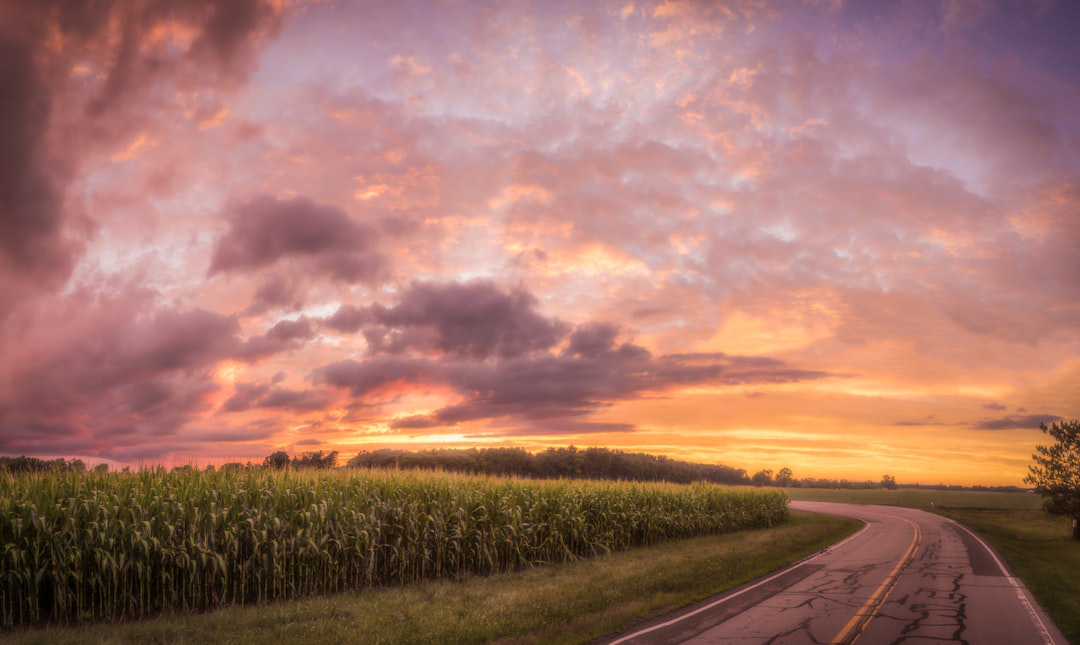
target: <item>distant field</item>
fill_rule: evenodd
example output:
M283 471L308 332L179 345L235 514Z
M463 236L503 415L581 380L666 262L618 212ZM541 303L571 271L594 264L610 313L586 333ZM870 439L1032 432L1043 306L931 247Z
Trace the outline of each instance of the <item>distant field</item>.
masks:
M889 505L928 510L948 508L1012 510L1041 510L1042 498L1035 494L1020 492L958 491L953 490L945 491L914 489L898 489L894 490L876 489L861 490L798 488L784 488L784 492L793 500L815 501Z

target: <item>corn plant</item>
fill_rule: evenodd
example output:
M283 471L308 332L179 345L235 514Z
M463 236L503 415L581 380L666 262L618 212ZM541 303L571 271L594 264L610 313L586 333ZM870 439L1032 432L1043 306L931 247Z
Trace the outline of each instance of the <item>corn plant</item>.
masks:
M0 624L5 627L52 622L112 621L146 617L166 611L195 611L439 578L510 571L679 538L771 526L787 518L786 498L782 493L729 489L707 484L681 485L577 481L540 481L415 472L383 471L167 471L150 469L134 473L79 472L0 475Z

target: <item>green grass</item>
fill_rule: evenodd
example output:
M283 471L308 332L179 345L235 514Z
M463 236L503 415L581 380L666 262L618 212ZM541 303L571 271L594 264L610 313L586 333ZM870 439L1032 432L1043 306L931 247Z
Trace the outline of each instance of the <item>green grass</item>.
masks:
M973 529L989 542L1008 563L1071 643L1080 644L1080 541L1071 540L1071 519L1051 516L1041 512L1042 498L1030 493L1006 493L977 491L877 490L787 489L790 498L801 500L894 505L932 511L954 519Z
M788 488L784 490L790 499L795 500L889 505L928 510L954 508L1009 510L1014 509L1041 510L1042 498L1034 494L1022 492L1007 492L905 489L886 490L882 489L852 490L836 489Z
M6 643L229 643L273 642L278 645L293 643L583 643L600 636L624 630L638 620L672 611L760 576L827 546L856 531L860 523L836 517L794 512L788 522L773 528L682 540L513 573L477 576L248 607L235 607L200 615L174 614L152 620L71 628L53 627L4 633Z

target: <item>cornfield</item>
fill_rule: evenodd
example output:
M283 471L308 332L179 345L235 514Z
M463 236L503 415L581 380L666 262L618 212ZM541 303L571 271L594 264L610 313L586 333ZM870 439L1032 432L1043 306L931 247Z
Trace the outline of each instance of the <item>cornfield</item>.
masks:
M0 476L0 623L5 627L53 622L133 620L167 611L193 611L419 581L430 578L502 572L678 538L775 525L787 517L786 498L782 493L726 489L711 485L652 485L581 481L532 481L399 471L277 472L259 470L215 472L146 470L134 473L65 473Z

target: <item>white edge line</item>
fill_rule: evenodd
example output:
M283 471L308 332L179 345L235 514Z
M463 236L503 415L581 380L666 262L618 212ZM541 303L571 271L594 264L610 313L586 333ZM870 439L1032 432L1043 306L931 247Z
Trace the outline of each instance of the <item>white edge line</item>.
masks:
M738 591L725 596L707 605L701 607L670 620L633 633L611 642L607 645L617 645L640 636L672 625L731 600L794 570L858 537L869 528L869 523L864 522L863 526L859 531L843 540L789 565L772 575Z
M1011 574L992 548L979 536L962 523L950 519L953 523L974 538L988 553L1015 591L1017 596L1046 645L1056 645L1045 624L1024 593L1024 589Z

